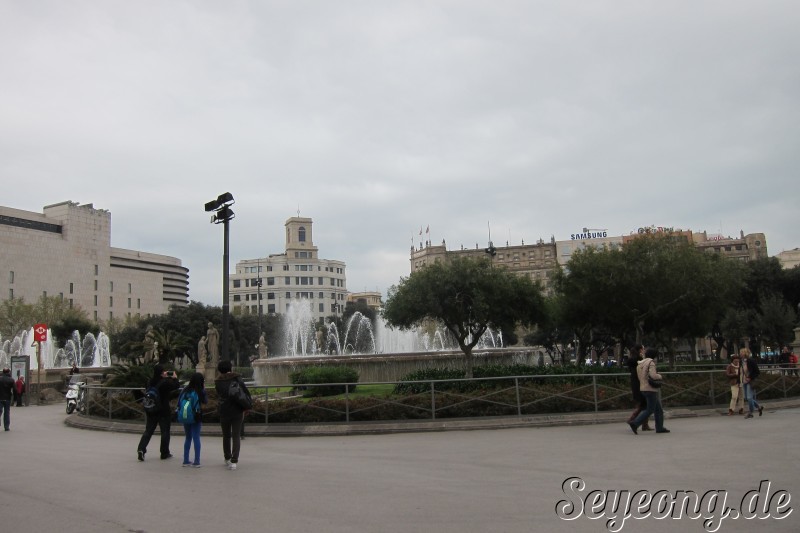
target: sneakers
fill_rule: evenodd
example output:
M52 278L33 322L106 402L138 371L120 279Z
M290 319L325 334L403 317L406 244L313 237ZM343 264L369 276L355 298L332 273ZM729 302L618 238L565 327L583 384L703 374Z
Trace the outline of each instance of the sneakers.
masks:
M237 468L237 464L235 463L229 463L228 465L228 469L232 471L236 470Z
M670 430L665 428L663 428L659 430L656 430L656 433L670 433Z
M173 455L171 454L161 455L161 460L165 460L173 458Z
M194 463L190 465L194 468L201 468L202 466L202 465L198 463Z
M182 467L191 467L192 465L192 463L190 463L186 462L188 463L184 463L183 462Z
M141 450L139 450L138 449L137 454L138 461L143 462L145 459L145 452Z
M745 417L745 419L748 419L753 418L753 414L752 413L748 413Z
M225 464L226 466L230 466L231 464L231 460L229 459L225 459Z
M631 429L633 433L638 435L637 427L636 425L632 423L628 423L628 424Z
M759 406L758 410L759 414L759 416L762 416L763 412L763 406Z

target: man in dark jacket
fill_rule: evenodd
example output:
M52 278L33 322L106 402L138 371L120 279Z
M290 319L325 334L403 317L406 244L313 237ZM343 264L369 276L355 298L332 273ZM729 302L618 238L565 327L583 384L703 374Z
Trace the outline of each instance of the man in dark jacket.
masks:
M146 412L146 426L137 449L137 457L139 461L144 461L148 444L158 425L161 435L160 452L160 458L164 460L173 457L169 450L171 421L172 415L170 405L170 399L179 388L179 384L176 373L165 371L162 365L158 364L154 367L153 378L147 383L147 388L155 387L158 392L160 406L155 413Z
M11 375L10 369L6 367L2 369L2 373L0 376L0 410L3 414L3 424L5 432L10 430L10 408L12 399L14 395L15 383Z
M239 387L249 396L249 392L240 376L232 371L232 366L229 360L219 361L217 368L220 377L214 382L219 401L220 422L223 435L223 451L225 462L230 470L236 470L240 451L240 437L242 428L244 409L228 396L232 382L238 382Z

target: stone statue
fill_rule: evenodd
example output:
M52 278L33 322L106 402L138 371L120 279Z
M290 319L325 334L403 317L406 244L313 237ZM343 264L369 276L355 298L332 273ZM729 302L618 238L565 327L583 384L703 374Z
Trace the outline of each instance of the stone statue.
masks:
M212 367L215 369L219 361L220 354L219 349L219 333L210 321L208 324L207 336L208 360Z
M321 329L317 329L315 336L316 344L316 348L319 353L322 353L324 348L323 343L322 345L323 334Z
M147 363L154 361L156 357L156 346L154 334L152 325L147 325L146 331L145 338L143 342L144 352L144 362Z
M265 334L264 336L263 332L260 336L258 346L258 351L259 359L265 359L267 356L267 350L265 338Z
M198 364L205 364L206 360L207 360L208 354L206 346L206 336L203 336L198 343L197 348L197 358Z

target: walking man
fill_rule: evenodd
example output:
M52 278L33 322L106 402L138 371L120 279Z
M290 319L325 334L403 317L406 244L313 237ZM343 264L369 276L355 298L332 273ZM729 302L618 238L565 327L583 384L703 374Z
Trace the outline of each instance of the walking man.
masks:
M0 375L0 411L2 411L3 417L3 424L5 432L10 430L10 410L12 399L14 395L15 385L14 379L11 376L10 368L6 367L2 371L2 375Z

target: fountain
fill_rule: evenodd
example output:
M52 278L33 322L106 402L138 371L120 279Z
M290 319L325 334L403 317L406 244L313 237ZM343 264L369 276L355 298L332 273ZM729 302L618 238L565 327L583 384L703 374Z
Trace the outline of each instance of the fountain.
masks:
M382 319L378 319L374 327L370 319L359 312L354 313L342 327L342 332L335 323L315 324L309 301L301 299L291 302L284 318L284 353L253 361L256 382L263 385L285 385L290 383L289 375L300 368L307 366L332 365L344 365L356 368L362 382L397 381L409 373L422 368L463 368L463 354L450 333L440 328L401 330L388 327ZM539 355L529 348L517 349L504 348L501 332L487 330L473 350L474 364L536 364Z
M70 368L74 362L81 368L98 368L111 366L111 359L108 336L101 331L96 338L92 333L87 333L82 337L76 329L62 348L57 348L53 340L52 332L48 330L47 340L41 344L41 357L43 369L47 370L52 369ZM35 347L32 341L34 337L33 328L21 332L11 340L0 341L0 365L9 365L11 356L30 356L30 370L38 370L38 361Z

